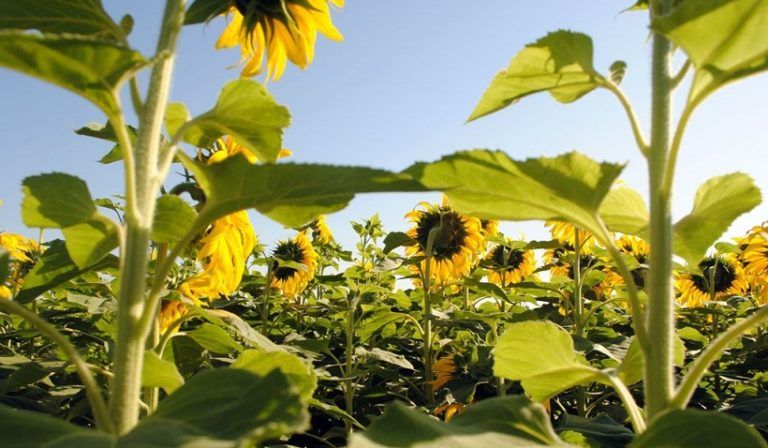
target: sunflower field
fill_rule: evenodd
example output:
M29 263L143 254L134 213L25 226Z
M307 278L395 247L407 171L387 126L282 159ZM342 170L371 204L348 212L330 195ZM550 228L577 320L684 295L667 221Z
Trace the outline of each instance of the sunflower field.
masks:
M468 117L472 122L509 107L526 108L526 98L537 93L568 104L599 90L614 99L649 177L642 194L621 180L624 164L597 161L575 150L557 156L520 159L502 150L469 149L394 171L364 166L299 163L282 141L292 115L270 91L291 66L310 68L318 40L342 41L333 16L346 7L344 0L165 0L154 53L145 55L132 46L134 17L112 18L99 0L0 0L0 66L72 92L98 110L103 120L74 130L81 138L99 142L107 152L100 162L120 167L124 189L108 199L95 197L83 179L61 172L28 175L21 184L21 219L26 228L0 231L0 447L490 447L567 446L594 447L768 447L768 220L734 232L732 223L762 203L761 193L752 177L740 172L715 177L700 185L689 213L673 221L671 199L685 132L699 107L723 87L768 70L768 0L638 0L621 14L641 14L648 19L649 117L640 117L622 86L628 63L616 60L606 71L595 67L590 36L561 28L515 50L508 66L496 74ZM236 78L222 86L216 102L199 115L170 100L182 33L195 33L214 21L227 23L209 46L240 51ZM350 222L356 244L340 244L326 216L344 209L356 195L405 192L415 199L402 213L406 231L391 230L378 213ZM287 238L264 244L251 220L255 212L285 227ZM548 237L532 239L502 231L516 221L538 221Z

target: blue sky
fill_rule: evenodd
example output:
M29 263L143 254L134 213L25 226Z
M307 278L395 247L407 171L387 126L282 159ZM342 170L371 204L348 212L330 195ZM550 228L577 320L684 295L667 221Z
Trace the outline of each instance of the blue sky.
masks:
M628 163L623 179L646 194L645 164L635 147L621 108L609 93L598 91L571 105L561 105L546 95L533 96L497 114L469 124L463 123L489 82L525 44L560 28L585 32L594 38L595 66L604 72L614 59L624 59L630 67L622 85L646 124L649 106L649 46L646 16L642 13L619 13L631 0L485 0L473 2L454 0L349 0L344 9L335 12L333 19L346 38L341 44L319 38L314 64L305 72L290 66L282 80L268 84L276 100L290 108L294 119L285 136L285 146L294 151L294 161L365 165L399 170L418 160L433 160L459 149L480 148L503 149L516 158L558 154L575 148L596 159ZM98 110L74 95L16 73L1 70L0 137L5 149L0 172L0 229L36 235L36 231L24 228L19 216L21 179L42 172L59 171L77 175L87 181L95 198L121 193L122 175L120 164L104 166L95 162L110 149L104 143L74 135L73 130L91 121L104 121ZM763 191L768 191L768 113L768 75L733 85L714 95L695 115L682 148L674 199L674 214L680 218L690 209L696 188L709 177L736 171L750 173ZM227 68L238 61L239 50L217 51L212 48L225 23L221 19L204 26L187 27L183 33L171 100L185 102L193 114L205 111L214 103L221 85L237 77L240 70ZM329 223L340 241L351 249L355 236L347 223L379 212L388 230L405 230L403 215L422 199L438 199L438 195L361 195L345 210L329 217ZM117 18L130 12L137 22L131 40L139 50L151 55L163 3L157 0L105 1L105 8ZM274 223L253 213L253 224L264 243L269 244L291 233ZM540 223L506 223L502 228L509 236L546 237ZM734 225L729 233L738 234L768 218L768 207L762 205Z

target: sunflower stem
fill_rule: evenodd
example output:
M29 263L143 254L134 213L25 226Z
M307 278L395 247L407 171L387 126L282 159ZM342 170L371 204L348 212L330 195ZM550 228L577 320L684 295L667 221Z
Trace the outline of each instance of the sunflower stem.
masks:
M574 332L577 337L583 337L582 317L583 313L582 285L581 268L581 256L582 242L579 228L574 226L574 261L573 265L574 269L574 313L573 317L574 323ZM576 390L577 402L577 414L582 417L586 416L586 392L584 386L578 386Z
M176 46L183 22L186 0L167 0L157 48L158 59L152 71L146 101L139 119L139 129L136 145L133 152L134 174L126 167L126 177L133 175L133 185L128 185L126 196L125 245L121 248L120 285L117 314L117 335L113 357L114 375L109 410L117 434L125 434L138 424L140 405L141 379L144 349L152 321L144 321L149 241L156 197L165 175L157 170L162 126L168 99ZM155 310L149 310L153 317Z
M674 354L674 323L672 285L672 237L670 191L664 187L665 175L669 162L671 107L673 86L670 71L672 44L661 34L654 32L652 48L652 91L650 152L648 161L650 188L650 262L648 289L649 297L646 321L647 333L653 335L654 341L646 354L645 371L645 384L646 410L649 420L670 406L674 384L673 358ZM653 0L650 10L651 19L666 14L671 6L671 0Z
M432 319L431 296L431 268L433 253L434 242L441 229L441 225L431 229L428 235L425 251L425 266L423 272L423 277L422 284L424 291L423 355L424 361L424 387L427 403L431 405L434 402L432 364Z

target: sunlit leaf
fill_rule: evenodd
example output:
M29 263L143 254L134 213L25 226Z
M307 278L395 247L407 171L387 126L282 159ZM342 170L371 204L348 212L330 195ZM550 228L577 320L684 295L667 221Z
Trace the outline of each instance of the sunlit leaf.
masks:
M721 413L713 411L707 412L695 410L671 410L659 416L653 420L647 430L638 436L630 446L636 448L666 447L671 448L696 448L700 447L715 448L729 448L733 447L746 448L764 448L768 446L759 433L753 428L739 420Z
M32 1L12 0L0 0L0 29L37 30L44 33L67 33L94 36L104 39L119 40L122 34L119 28L103 8L99 0L36 0Z
M147 350L144 355L144 362L142 368L142 385L145 387L160 387L170 394L184 384L184 379L178 371L174 363L160 358L158 354L151 350Z
M676 223L674 227L674 252L685 259L691 265L695 267L704 256L706 252L729 227L736 218L756 207L761 201L761 194L751 177L741 172L712 178L700 186L696 194L692 211Z
M195 210L186 202L177 195L162 195L157 201L156 206L152 229L152 239L157 242L162 243L170 243L175 242L181 239L191 227L197 216Z
M67 227L84 222L96 214L96 207L92 199L86 183L77 177L61 173L51 173L24 178L23 184L22 217L25 224L30 227L47 228L60 228Z
M508 68L500 72L494 79L469 118L471 121L504 108L531 94L547 91L559 102L568 103L575 101L599 86L605 80L593 67L593 47L591 38L584 34L563 30L552 33L527 46L513 58Z
M644 373L644 360L641 348L636 338L633 338L621 363L617 369L617 376L625 385L629 386L643 379ZM683 342L679 337L674 337L674 353L673 364L678 367L682 367L685 360L685 346Z
M251 150L264 162L272 162L276 160L279 152L282 148L282 132L290 123L290 114L286 108L277 104L272 97L260 83L246 78L230 82L223 87L217 102L213 109L191 120L194 124L189 125L182 140L197 147L209 147L221 136L228 135L234 138L235 142ZM166 126L172 135L176 134L186 122L190 121L190 115L183 104L175 103L170 105L166 114Z
M11 31L2 31L0 35L0 67L5 67L54 84L78 94L89 100L109 116L118 112L118 106L115 99L119 86L146 63L145 59L138 53L113 43L69 35L60 37L52 36L40 36Z
M100 261L108 254L119 246L119 228L114 222L96 213L94 217L78 224L61 229L65 239L67 249L71 258L78 268L83 269Z
M626 234L641 236L645 236L647 232L649 220L649 213L644 200L638 192L628 187L622 186L612 189L606 196L600 208L599 214L609 230Z
M291 383L295 386L303 400L308 401L312 396L317 386L317 378L311 367L309 366L297 356L283 351L246 350L240 355L231 366L233 368L243 369L261 376L265 377L273 371L278 370L289 379Z
M397 402L389 406L382 417L375 419L366 432L354 433L350 444L350 448L408 447L431 448L453 447L460 448L494 448L544 446L566 446L557 436L549 423L548 415L541 405L532 403L521 395L483 400L473 405L447 423L440 422L422 413Z
M228 354L233 352L242 350L242 346L238 342L233 339L227 331L220 327L209 323L204 323L186 334L193 339L204 348L214 353L221 354Z
M600 230L596 218L601 205L611 186L623 169L623 165L608 163L599 163L577 152L573 152L551 158L545 157L516 161L501 151L473 150L453 154L433 163L418 163L406 171L429 189L442 190L448 196L453 207L469 215L487 219L512 220L546 220L555 219L568 221L596 233Z
M668 37L672 41L684 49L696 69L691 95L698 101L723 85L768 69L768 3L764 0L698 0L683 2L669 13L652 21L652 28Z
M350 167L306 164L278 164L256 165L249 163L245 157L238 155L208 166L181 155L184 164L195 176L206 195L206 203L199 216L198 222L208 222L238 210L253 208L288 227L300 227L318 216L343 209L352 199L356 193L407 191L423 191L424 187L405 176L367 167Z
M574 386L597 381L601 379L599 371L581 361L574 350L573 341L570 334L560 327L548 321L530 321L511 324L500 338L494 349L494 375L513 380L520 380L524 389L535 401L542 401L562 391Z

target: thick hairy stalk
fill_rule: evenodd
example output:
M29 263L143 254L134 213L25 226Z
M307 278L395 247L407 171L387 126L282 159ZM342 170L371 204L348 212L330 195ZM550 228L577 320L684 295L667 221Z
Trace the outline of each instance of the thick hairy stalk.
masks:
M648 289L649 297L647 316L645 324L649 334L653 335L654 341L646 355L645 380L646 413L650 419L669 406L674 386L673 353L674 322L672 284L672 237L670 193L662 188L669 154L671 104L673 84L670 74L672 51L671 43L660 34L654 34L652 56L652 120L649 159L650 237L650 261ZM670 0L657 0L652 2L651 13L652 18L664 14L670 6Z
M157 49L157 60L150 76L150 85L140 120L138 136L133 159L135 171L133 175L134 184L127 193L126 200L127 207L125 241L121 255L120 282L117 316L117 336L113 361L114 376L110 404L110 414L117 433L122 434L132 429L138 421L141 386L141 373L146 339L151 327L140 325L144 311L147 275L148 249L156 197L165 174L157 170L163 119L166 110L177 39L183 23L185 0L168 0L167 2Z

